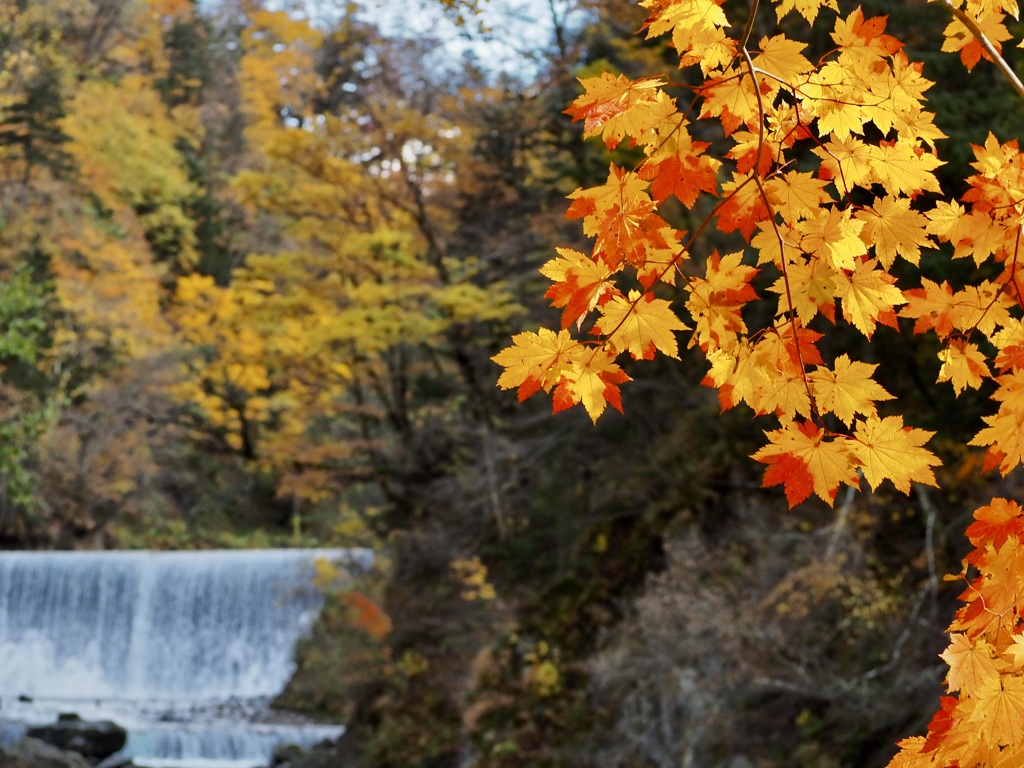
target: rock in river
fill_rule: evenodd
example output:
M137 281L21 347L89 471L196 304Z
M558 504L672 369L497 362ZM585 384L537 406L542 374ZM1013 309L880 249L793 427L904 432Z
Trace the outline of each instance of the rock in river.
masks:
M0 749L0 764L7 768L91 768L90 764L80 755L74 752L65 751L35 738L26 738L16 744L6 749Z
M105 720L95 721L83 721L76 715L69 714L60 716L57 723L51 725L31 727L28 731L28 736L43 741L60 749L73 751L93 760L101 760L115 753L124 747L127 736L126 730L113 722Z

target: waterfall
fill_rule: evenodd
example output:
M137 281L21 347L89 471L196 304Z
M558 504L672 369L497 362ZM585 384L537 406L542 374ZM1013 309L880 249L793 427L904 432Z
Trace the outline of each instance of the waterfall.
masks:
M21 701L20 721L41 716L46 707L120 720L130 731L127 751L141 765L188 765L190 756L207 762L214 757L232 765L265 763L275 741L304 741L296 727L239 724L239 702L264 702L282 690L294 669L294 645L313 623L323 600L313 585L316 558L368 565L370 553L335 550L240 550L187 552L100 552L0 553L0 715L9 720ZM201 711L202 722L184 722Z

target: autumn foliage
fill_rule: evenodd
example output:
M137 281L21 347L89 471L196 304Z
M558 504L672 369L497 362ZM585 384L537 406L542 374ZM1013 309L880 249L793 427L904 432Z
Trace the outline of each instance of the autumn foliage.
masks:
M759 2L750 2L748 17L731 19L715 0L644 0L646 36L670 35L682 73L634 80L608 73L580 80L584 90L567 111L589 137L599 137L610 150L629 147L630 165L611 164L605 184L572 192L568 213L594 242L590 254L563 247L540 271L552 282L545 295L561 313L560 328L520 333L493 359L505 368L498 383L524 399L542 390L551 393L555 412L581 404L595 422L609 405L622 411L620 387L630 380L621 361L679 356L679 340L702 351L709 367L703 383L716 389L723 410L745 403L758 415L775 418L754 458L765 465L763 486L781 485L791 506L815 494L831 506L841 486L878 488L885 480L906 494L914 484L935 485L938 457L926 446L933 433L906 424L891 396L873 377L879 364L841 354L828 358L824 341L835 326L847 325L870 341L880 325L934 334L941 344L939 382L949 382L957 395L990 382L994 410L969 444L985 449L984 467L1007 474L1024 460L1024 300L1018 268L1024 207L1024 162L1017 143L990 135L974 152L973 172L960 199L944 199L936 175L943 136L924 98L932 83L886 28L886 17L866 18L860 9L841 12L835 0L779 0L771 4L779 22L794 10L810 24L828 24L833 48L816 62L805 55L806 45L781 33L754 39ZM1016 503L997 499L977 511L967 534L975 548L964 564L964 604L950 628L948 690L926 736L904 740L891 766L1018 766L1024 762L1024 629L1019 608L1024 578L1024 514ZM958 54L968 70L987 58L1012 78L997 52L1018 9L1014 0L946 0L950 20L941 49ZM984 277L960 288L914 275L922 259L942 259L971 259ZM693 232L681 232L670 223L670 198L703 219ZM707 253L705 244L710 227L737 238L735 251ZM768 290L756 293L753 277Z

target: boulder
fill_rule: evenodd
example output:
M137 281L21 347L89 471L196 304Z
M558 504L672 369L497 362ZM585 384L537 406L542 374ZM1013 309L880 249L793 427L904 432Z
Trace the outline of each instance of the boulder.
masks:
M28 736L43 741L60 749L74 751L94 761L101 761L122 749L126 743L127 733L125 729L110 721L83 721L76 715L62 715L56 724L29 728Z
M133 758L121 755L113 755L98 763L94 768L134 768Z
M81 755L71 751L65 751L43 741L29 737L6 749L0 749L0 764L5 768L91 768L90 764Z
M320 743L307 750L293 744L282 745L274 749L271 768L336 768L340 764L335 742L329 740Z

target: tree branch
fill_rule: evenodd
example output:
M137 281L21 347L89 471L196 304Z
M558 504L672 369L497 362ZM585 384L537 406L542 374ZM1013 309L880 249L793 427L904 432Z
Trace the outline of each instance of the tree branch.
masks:
M943 4L952 15L966 27L977 40L1018 94L1024 101L1024 85L1010 66L1001 55L993 43L987 38L975 19L961 9L955 6L952 0L943 0Z

